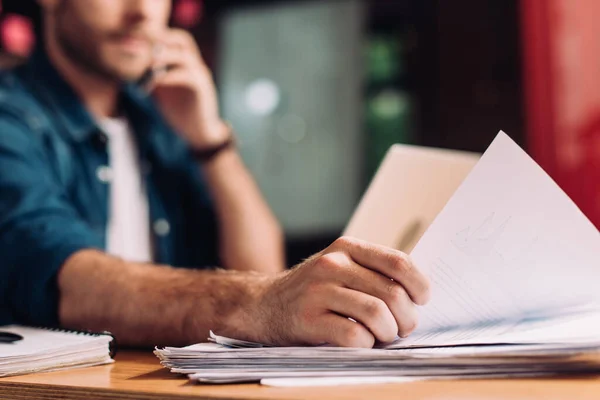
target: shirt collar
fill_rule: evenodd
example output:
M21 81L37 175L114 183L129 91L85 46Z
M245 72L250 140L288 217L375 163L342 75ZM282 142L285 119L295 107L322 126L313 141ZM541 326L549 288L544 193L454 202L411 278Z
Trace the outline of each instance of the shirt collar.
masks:
M42 50L37 49L25 67L29 77L29 81L34 86L44 102L48 105L61 121L65 129L61 130L72 140L80 142L90 138L98 129L96 121L74 90L64 79L51 63L46 53ZM127 115L134 118L142 114L147 117L151 117L143 104L145 95L132 84L125 84L121 93L124 107Z

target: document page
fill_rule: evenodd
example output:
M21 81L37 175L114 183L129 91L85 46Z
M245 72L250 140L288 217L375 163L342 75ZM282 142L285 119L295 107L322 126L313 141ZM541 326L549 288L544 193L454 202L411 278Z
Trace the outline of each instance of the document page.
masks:
M415 345L433 339L431 332L453 328L473 327L463 331L465 340L472 341L477 338L506 332L506 324L539 315L550 317L571 307L600 303L600 233L563 191L525 152L504 133L500 133L427 231L411 254L417 266L430 277L432 284L432 297L430 303L420 309L420 325L410 342Z

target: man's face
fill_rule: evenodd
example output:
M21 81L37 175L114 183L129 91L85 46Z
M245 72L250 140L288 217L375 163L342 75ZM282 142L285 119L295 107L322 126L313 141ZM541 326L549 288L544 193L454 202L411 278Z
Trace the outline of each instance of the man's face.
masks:
M50 0L42 3L53 14L54 26L54 35L58 45L69 60L77 65L102 76L120 81L138 80L151 64L154 43L166 29L172 0Z

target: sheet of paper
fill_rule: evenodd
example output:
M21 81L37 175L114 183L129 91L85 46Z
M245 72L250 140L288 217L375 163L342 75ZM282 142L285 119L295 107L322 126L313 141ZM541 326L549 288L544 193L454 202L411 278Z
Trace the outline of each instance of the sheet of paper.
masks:
M412 377L384 377L360 377L320 378L285 378L263 379L260 382L261 385L275 387L311 387L334 386L360 385L377 384L409 383L428 380L469 379L501 379L514 377L514 375L504 373L504 374L493 373L491 374L482 373L480 374L446 376ZM551 375L553 373L541 373L522 373L517 376L520 378L530 378L543 377Z
M368 365L355 366L351 364L340 366L313 368L267 367L261 368L250 366L242 366L226 369L209 369L193 373L189 376L192 381L204 383L214 383L255 382L264 379L291 379L302 378L306 379L323 378L360 378L397 377L406 378L410 377L421 378L439 378L443 377L464 378L487 376L519 376L535 374L556 373L598 372L600 369L596 366L587 363L567 362L548 362L543 359L536 359L527 363L513 363L499 358L493 363L485 365L474 362L470 364L453 364L451 360L441 365L435 364L429 365L423 362L372 367Z
M263 379L259 382L264 386L279 387L312 387L335 386L363 385L378 384L401 383L408 383L423 380L422 378L410 377L383 377L350 377L328 378L297 378Z
M483 327L482 335L495 328L498 321L511 320L587 303L600 303L598 284L600 276L600 233L561 189L529 156L504 133L500 133L414 249L412 256L418 266L430 277L433 286L431 303L420 309L420 325L415 336L434 330L463 326ZM476 338L478 332L471 332L471 339Z
M482 344L529 344L600 343L600 311L596 310L567 309L571 312L554 315L540 315L533 317L524 317L518 320L490 321L486 323L453 328L418 332L405 339L397 339L394 343L382 345L383 348L396 349L417 346L446 346Z

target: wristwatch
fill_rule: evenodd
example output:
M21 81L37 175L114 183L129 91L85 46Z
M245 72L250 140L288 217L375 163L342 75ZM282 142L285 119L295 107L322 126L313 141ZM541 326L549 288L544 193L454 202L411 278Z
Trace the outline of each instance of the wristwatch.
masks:
M213 145L209 147L201 148L191 148L192 155L195 160L201 163L206 163L214 159L218 155L231 148L235 147L237 143L236 137L230 124L227 124L228 128L228 136L225 140L220 143Z

